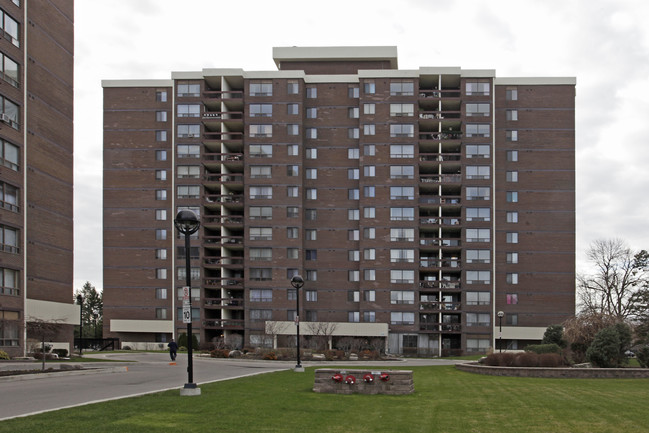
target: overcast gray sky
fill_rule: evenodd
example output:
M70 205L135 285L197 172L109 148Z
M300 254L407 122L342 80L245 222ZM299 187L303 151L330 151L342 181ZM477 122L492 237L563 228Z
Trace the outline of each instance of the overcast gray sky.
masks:
M266 1L188 0L84 0L75 2L75 289L79 289L87 281L102 289L102 79L169 79L172 71L197 71L206 68L241 68L248 71L277 70L271 56L273 46L397 45L400 69L416 69L422 66L457 66L467 69L495 69L497 76L577 76L577 270L585 269L584 251L593 239L618 237L626 240L633 249L649 249L649 203L646 199L649 181L649 2L642 0L463 0L339 1L318 2L283 0Z

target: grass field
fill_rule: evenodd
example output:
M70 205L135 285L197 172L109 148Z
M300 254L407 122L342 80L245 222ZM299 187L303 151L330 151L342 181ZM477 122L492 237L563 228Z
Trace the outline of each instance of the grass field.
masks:
M538 379L483 376L462 372L445 367L414 367L415 393L408 396L315 394L312 390L314 375L312 367L302 374L289 371L262 375L201 386L202 396L181 398L178 391L173 391L52 412L30 417L4 421L0 425L0 432L29 432L46 431L50 433L89 432L97 433L189 432L386 432L397 433L420 432L510 432L514 433L537 432L549 433L572 432L644 432L649 430L649 412L646 407L649 396L649 380L575 379Z

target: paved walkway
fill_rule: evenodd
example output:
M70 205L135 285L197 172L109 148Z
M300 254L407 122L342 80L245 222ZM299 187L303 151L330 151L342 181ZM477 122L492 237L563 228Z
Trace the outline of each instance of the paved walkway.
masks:
M83 367L101 369L91 374L85 370L68 373L54 373L47 375L28 375L20 377L0 378L0 420L36 414L71 407L174 389L180 389L187 381L187 355L179 354L176 365L170 365L168 354L158 353L119 353L121 354L89 355L94 358L101 357L114 360L128 360L132 362L85 363ZM269 361L221 359L194 357L194 382L200 384L270 372L291 369L296 365L294 361ZM303 362L303 367L320 366L350 365L397 366L450 365L458 361L427 359L412 359L405 361L371 362ZM0 369L11 369L40 368L41 363L0 363ZM58 367L54 364L49 366Z

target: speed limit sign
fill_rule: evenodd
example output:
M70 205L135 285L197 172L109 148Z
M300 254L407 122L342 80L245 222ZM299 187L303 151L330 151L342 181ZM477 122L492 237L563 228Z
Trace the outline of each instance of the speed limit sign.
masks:
M183 323L190 323L192 322L191 313L191 306L189 305L184 305L183 308L182 313L183 319Z

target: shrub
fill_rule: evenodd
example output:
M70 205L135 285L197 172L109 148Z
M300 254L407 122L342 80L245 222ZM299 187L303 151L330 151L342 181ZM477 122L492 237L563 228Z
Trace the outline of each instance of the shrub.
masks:
M563 326L559 325L551 325L547 327L543 337L542 344L555 344L561 348L565 348L567 346L567 342L563 336Z
M636 351L636 355L638 362L642 368L649 368L649 346L645 346Z
M177 342L179 347L181 346L188 347L187 340L187 333L183 333L179 335L178 340ZM198 341L198 339L196 335L192 333L192 347L194 350L198 350L199 346Z
M230 353L231 352L227 349L215 349L211 351L210 352L210 357L215 358L228 358Z
M556 353L549 353L539 354L531 352L522 352L520 353L496 353L489 355L485 358L483 364L491 366L518 367L558 367L566 365L566 362L562 356Z
M494 366L512 366L515 358L515 354L511 353L494 353L487 356L485 360L485 365Z
M276 360L278 359L276 353L272 351L270 351L268 352L263 354L262 359L265 360Z
M10 359L9 355L5 352L1 350L0 351L0 359L4 360L8 360Z
M64 358L68 356L68 350L66 349L55 349L51 351L56 354L61 358Z
M548 344L529 345L524 349L528 352L532 352L538 354L555 353L560 354L562 349L558 344L554 343L550 343Z
M603 329L597 333L592 343L586 351L586 357L588 361L596 367L605 368L613 368L618 366L617 358L620 345L620 337L615 327L611 326Z
M538 355L537 364L538 367L543 367L554 368L563 366L567 365L564 359L560 354L556 353L546 353Z

